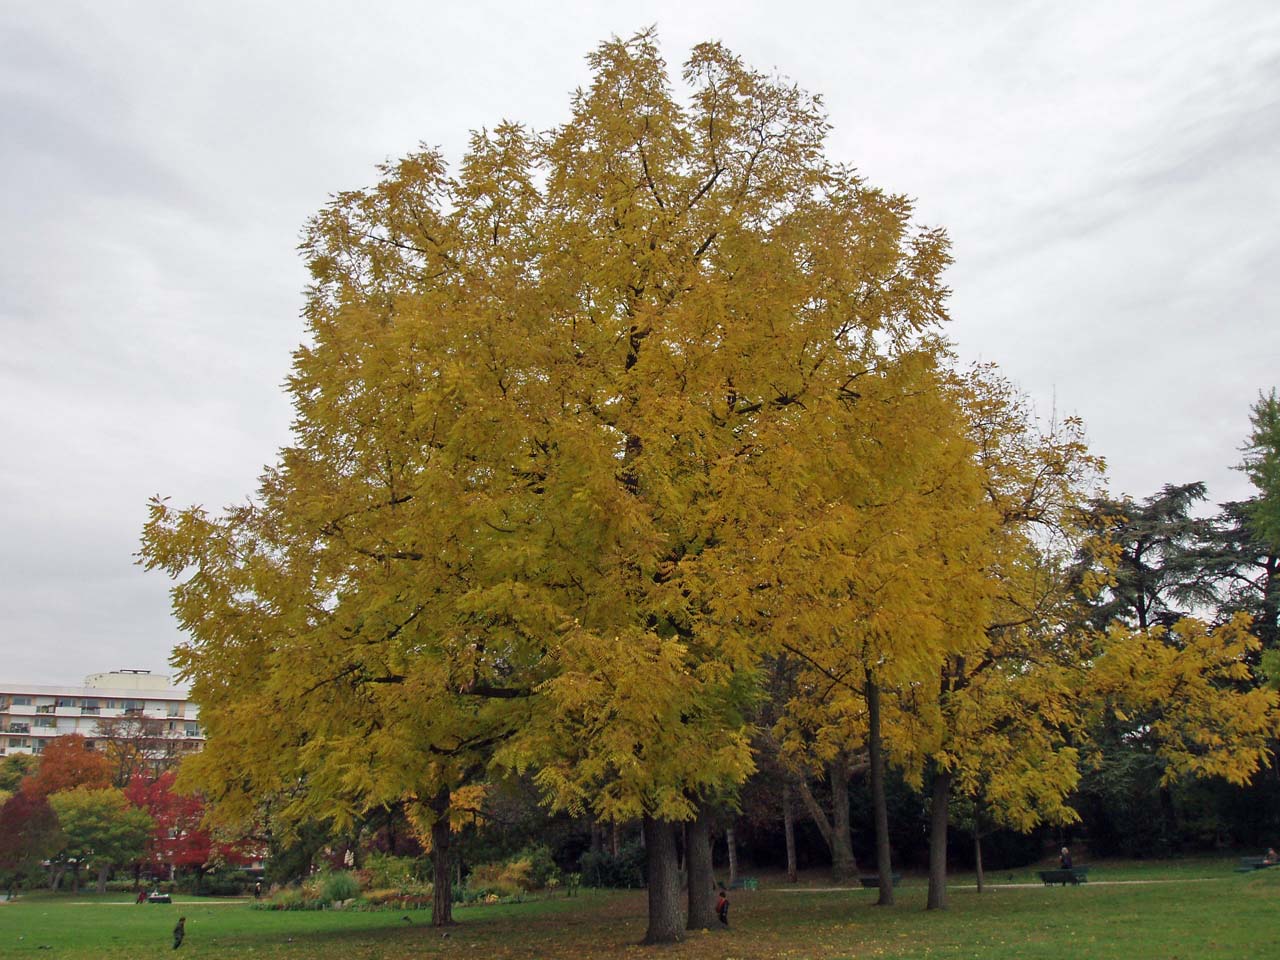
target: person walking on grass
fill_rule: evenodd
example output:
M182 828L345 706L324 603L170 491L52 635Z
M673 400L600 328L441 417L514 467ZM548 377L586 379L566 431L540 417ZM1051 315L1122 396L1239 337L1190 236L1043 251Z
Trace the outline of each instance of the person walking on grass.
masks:
M185 917L180 917L173 931L173 949L178 949L183 943L185 936Z
M716 913L720 921L723 925L728 926L729 902L725 888L721 885L718 892L718 897L715 908Z

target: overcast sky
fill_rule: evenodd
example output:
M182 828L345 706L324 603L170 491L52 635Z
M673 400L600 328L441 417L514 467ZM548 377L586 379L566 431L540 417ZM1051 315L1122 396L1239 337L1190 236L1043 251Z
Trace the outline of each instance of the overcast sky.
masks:
M776 70L824 97L834 126L828 155L853 164L874 184L917 197L920 221L948 228L954 244L951 334L964 358L994 361L1048 412L1083 416L1095 451L1108 459L1112 492L1145 496L1167 482L1206 481L1215 502L1249 495L1246 478L1234 471L1256 393L1280 383L1280 3L1176 0L1142 3L775 3L451 3L71 2L10 0L0 15L0 680L75 683L88 673L124 667L163 671L178 634L169 614L166 577L132 565L149 495L217 507L245 498L288 435L290 411L281 386L304 328L299 317L305 276L295 249L302 224L335 191L373 183L376 164L429 143L457 157L471 129L509 118L543 130L567 119L569 92L589 79L583 56L600 41L657 23L667 62L678 67L696 41L720 39L757 69Z

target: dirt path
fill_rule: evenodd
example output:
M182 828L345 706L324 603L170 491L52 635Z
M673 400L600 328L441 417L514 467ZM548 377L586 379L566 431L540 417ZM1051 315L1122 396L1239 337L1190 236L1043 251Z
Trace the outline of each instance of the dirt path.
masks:
M1141 885L1217 882L1227 878L1217 877L1203 877L1199 878L1182 878L1086 881L1082 886ZM772 888L780 892L797 894L804 893L824 893L849 892L861 889L857 887L809 887L807 888ZM1043 889L1046 885L1040 882L1025 882L1021 883L984 884L984 890L1012 890ZM973 890L976 886L972 883L948 883L948 889L963 890Z

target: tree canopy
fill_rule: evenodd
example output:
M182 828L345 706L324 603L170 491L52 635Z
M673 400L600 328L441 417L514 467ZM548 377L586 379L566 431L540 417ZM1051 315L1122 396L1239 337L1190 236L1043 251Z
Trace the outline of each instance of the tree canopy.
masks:
M545 133L509 121L475 132L455 169L430 148L383 166L375 186L341 193L308 224L302 247L313 278L306 300L307 341L296 351L288 388L296 411L292 441L264 472L256 499L215 513L153 500L140 558L174 577L173 611L188 637L174 657L200 706L208 747L183 765L182 782L207 794L215 818L348 826L371 811L402 806L433 849L436 924L450 922L449 827L491 776L529 774L549 808L645 825L652 942L680 935L673 823L705 824L755 769L752 731L784 661L788 702L774 729L797 765L831 763L867 746L879 778L882 745L915 785L930 771L1023 825L1061 812L1075 755L1065 748L1068 651L1085 650L1066 571L1071 549L1045 531L1065 530L1093 469L1078 422L1045 437L1032 430L1008 387L986 373L958 376L943 335L949 250L943 232L914 225L911 200L879 190L824 154L828 126L819 99L709 43L694 48L676 88L651 32L602 44L588 58L593 80L572 96L569 120ZM1173 727L1165 741L1171 764L1196 770ZM1199 651L1201 634L1174 627L1174 648ZM1232 663L1200 658L1218 681L1234 677ZM1249 644L1231 631L1229 661Z

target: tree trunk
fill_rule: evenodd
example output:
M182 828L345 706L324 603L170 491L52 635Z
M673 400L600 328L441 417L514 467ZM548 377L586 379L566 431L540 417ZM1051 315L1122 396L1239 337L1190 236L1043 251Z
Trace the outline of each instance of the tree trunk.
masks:
M838 883L847 883L857 876L857 865L852 850L848 792L849 773L846 758L841 754L829 765L829 775L832 797L832 834L831 843L833 880Z
M603 849L603 845L602 828L596 820L592 819L590 823L590 851L594 854L600 854Z
M99 894L105 894L108 877L110 870L110 864L99 867L97 880L96 891Z
M728 852L728 872L730 885L738 879L738 861L734 828L730 825L726 830L726 837Z
M648 925L643 944L675 943L680 939L682 931L678 875L676 869L676 847L673 826L670 821L658 820L646 816L643 821L647 867Z
M611 826L611 840L610 847L611 855L615 858L619 855L620 847L620 830L619 825L615 819Z
M885 779L884 761L881 738L880 691L869 670L867 676L867 697L869 717L870 784L873 801L876 842L876 854L879 885L877 905L893 905L895 900L892 882L892 869L884 779Z
M935 774L932 791L931 814L929 882L927 910L945 909L947 905L946 883L947 871L947 842L949 793L952 775L949 771L938 769Z
M797 784L802 800L828 848L831 857L833 879L843 882L857 875L858 869L847 834L845 845L838 842L835 830L814 797L806 781L801 779ZM847 788L845 792L847 806Z
M690 930L710 929L716 922L713 899L714 892L710 817L705 807L700 807L697 818L686 826L686 860L688 880L688 915L686 928Z
M786 855L786 882L791 883L796 883L798 879L797 871L796 852L794 829L794 814L790 783L784 783L782 789L782 801Z
M452 882L449 857L451 836L448 814L450 798L449 790L442 790L434 799L431 806L435 816L431 829L433 880L432 925L438 927L453 925L452 910Z
M1166 850L1177 850L1180 846L1178 820L1171 790L1168 786L1161 785L1159 789L1159 798L1162 821L1162 833Z
M985 882L984 870L982 858L982 845L980 832L975 830L974 840L975 848L975 859L977 891L980 894L984 892Z
M982 858L982 833L983 811L982 798L980 794L974 801L974 830L975 860L977 891L980 894L984 892L985 886L985 876Z

